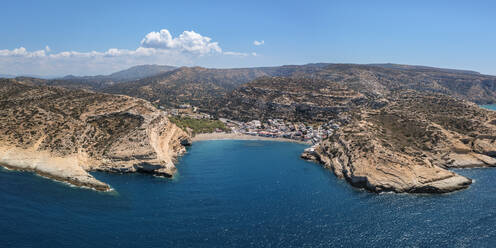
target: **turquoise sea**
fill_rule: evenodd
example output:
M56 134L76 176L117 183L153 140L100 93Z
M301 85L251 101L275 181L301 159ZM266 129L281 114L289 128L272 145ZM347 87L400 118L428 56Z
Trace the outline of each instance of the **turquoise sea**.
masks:
M496 104L491 104L487 105L480 105L480 107L492 110L496 110Z
M95 177L112 185L116 193L103 193L72 187L31 174L0 170L0 247L231 247L496 247L496 188L493 183L496 178L496 169L473 169L456 171L476 180L469 189L450 194L440 195L376 194L353 188L318 165L298 158L305 146L300 144L264 141L202 141L194 144L177 165L179 173L175 179L165 179L142 174L118 174L94 173Z

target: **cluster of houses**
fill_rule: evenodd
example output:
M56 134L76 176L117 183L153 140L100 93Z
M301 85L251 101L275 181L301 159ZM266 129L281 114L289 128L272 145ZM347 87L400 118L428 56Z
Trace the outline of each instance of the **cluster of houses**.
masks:
M221 118L220 120L225 123L226 126L231 129L233 133L237 133L258 136L280 138L285 138L308 142L315 144L326 138L333 133L334 130L339 128L339 125L333 121L326 123L317 127L306 125L300 122L290 122L279 119L269 119L265 122L258 120L253 120L249 122L240 122Z
M255 120L247 122L243 122L220 118L219 120L225 124L233 133L267 137L292 139L306 142L316 144L322 140L330 136L334 131L340 127L339 122L332 120L327 123L317 126L306 125L301 122L291 122L280 119L269 119L265 121ZM196 107L187 104L179 105L179 108L170 109L160 108L166 111L169 115L174 116L187 117L197 119L213 119L210 115L205 113L199 112ZM219 129L218 132L222 132L224 131Z

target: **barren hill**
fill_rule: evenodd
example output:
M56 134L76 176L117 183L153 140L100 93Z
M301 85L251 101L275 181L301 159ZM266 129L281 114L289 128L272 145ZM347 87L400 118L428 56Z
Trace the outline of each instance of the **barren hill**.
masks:
M161 105L174 106L184 103L188 103L208 109L214 99L226 97L231 92L254 80L265 77L305 78L327 80L331 82L340 84L352 90L367 95L384 95L394 90L403 89L412 89L429 92L437 92L472 101L480 104L496 102L496 77L481 74L471 71L393 64L373 64L369 65L351 64L334 64L319 63L303 65L291 65L272 67L239 68L231 69L217 69L198 67L183 67L175 69L171 67L163 68L165 72L160 73L143 78L143 74L135 71L141 67L128 69L125 74L136 74L136 79L126 82L113 80L109 81L107 77L82 77L53 80L37 80L40 85L54 85L72 88L83 88L112 93L123 94L142 98L151 101L159 101Z
M214 108L204 110L222 117L247 121L255 119L265 120L271 118L279 118L294 121L303 121L307 122L322 121L327 121L335 117L341 112L346 111L355 106L365 99L364 95L348 88L344 85L326 80L306 78L264 77L248 83L228 94L223 98L216 102Z
M106 191L109 186L93 178L87 171L99 170L113 172L133 172L140 171L169 177L176 171L173 162L176 156L185 151L183 144L188 143L189 136L169 121L163 112L159 111L147 101L130 97L105 94L82 90L71 90L55 87L37 86L30 83L13 80L0 80L0 163L9 168L34 171L40 174L76 185L80 185Z
M353 185L377 192L387 191L402 192L439 193L448 192L468 187L471 180L448 170L449 168L492 167L496 166L496 142L496 112L485 110L472 103L435 93L428 93L409 90L401 90L390 93L383 99L375 99L363 106L341 116L343 126L328 139L317 146L315 158L329 168L339 177L345 179ZM376 100L386 104L375 105Z

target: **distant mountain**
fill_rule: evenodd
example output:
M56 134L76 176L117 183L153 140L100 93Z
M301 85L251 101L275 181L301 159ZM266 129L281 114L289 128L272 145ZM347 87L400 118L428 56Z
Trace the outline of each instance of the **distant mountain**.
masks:
M153 76L169 71L176 69L178 67L163 65L139 65L120 71L108 75L86 76L79 76L69 75L62 78L59 78L55 80L67 81L68 84L73 86L76 85L81 85L82 88L87 88L87 86L94 88L98 88L117 83L138 80L144 78ZM58 84L62 85L66 82L54 82L54 84Z
M0 74L0 78L15 78L15 76L14 75L6 74Z
M140 79L156 75L175 69L177 67L162 65L142 65L138 66L135 66L128 69L116 72L108 75L86 76L78 76L70 75L60 78L54 78L41 81L37 80L37 83L41 85L60 86L68 88L89 89L96 90L116 84ZM17 77L25 80L32 80L36 78L44 78L42 77L22 76L24 77Z
M496 103L496 76L483 75L473 71L447 69L430 67L392 64L371 64L367 65L353 64L335 64L318 63L302 65L290 65L271 67L220 69L197 67L176 67L151 65L139 66L105 76L81 77L68 76L62 79L52 80L36 80L35 84L60 86L68 88L82 88L109 93L129 95L142 98L153 102L158 101L160 105L169 106L175 106L185 103L189 103L212 112L212 106L217 106L219 99L228 97L231 92L244 87L247 83L260 78L281 77L290 79L315 79L305 83L312 83L317 79L340 84L353 91L368 96L381 96L400 89L412 89L420 91L441 93L481 104L486 103ZM278 82L285 79L277 79L279 87L284 90L285 84ZM301 94L308 93L302 88ZM23 79L31 82L35 79Z
M56 78L56 76L45 76L30 74L15 75L9 74L0 74L0 78L9 78L24 77L28 77L44 79L49 79Z
M271 77L275 76L290 77L311 77L323 68L328 64L310 64L306 65L290 65L274 67L237 68L231 69L217 69L198 67L182 67L175 70L139 80L131 82L117 84L101 89L105 92L110 93L123 94L140 97L151 101L155 101L159 100L161 105L174 106L186 102L198 106L203 106L208 107L213 98L224 97L229 92L239 87L244 84L261 77Z
M407 65L397 64L387 63L385 64L370 64L368 65L375 66L392 69L409 70L421 71L430 72L440 71L443 72L461 74L467 74L480 75L480 73L475 71L467 70L449 69L432 67L415 65Z
M230 92L243 87L247 83L262 77L274 77L319 79L341 84L354 91L371 96L380 96L399 89L413 89L422 91L443 93L449 95L479 103L489 103L496 102L496 77L481 74L471 71L444 69L430 67L387 64L360 65L354 64L320 64L291 65L276 67L243 68L231 69L211 69L199 67L184 67L154 76L130 82L111 85L102 89L104 92L129 95L143 98L152 101L160 101L161 105L174 106L184 103L189 103L207 110L212 110L211 106L217 104L212 101L220 98L227 97ZM285 85L279 82L280 87L284 90Z
M343 64L334 64L326 67L312 76L343 83L352 89L366 94L381 95L387 94L393 90L406 89L412 89L421 91L442 93L448 95L478 103L492 103L496 102L496 76L484 75L471 71L456 70L418 66L398 65L391 64L383 65L365 65Z
M163 65L138 65L140 66L135 66L128 69L113 73L108 76L114 80L119 81L129 81L136 80L157 75L162 73L176 69L178 67Z

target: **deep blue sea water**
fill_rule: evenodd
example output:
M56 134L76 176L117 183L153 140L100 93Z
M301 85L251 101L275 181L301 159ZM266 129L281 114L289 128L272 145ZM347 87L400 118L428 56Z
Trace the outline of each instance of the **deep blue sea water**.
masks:
M177 165L179 173L173 180L138 174L116 174L94 173L95 177L112 185L117 193L103 193L72 187L30 174L4 170L0 171L0 247L230 247L492 247L496 247L496 169L473 169L456 171L476 180L468 190L442 195L376 194L353 188L319 165L304 161L298 157L305 146L300 144L264 141L203 141L195 143Z

